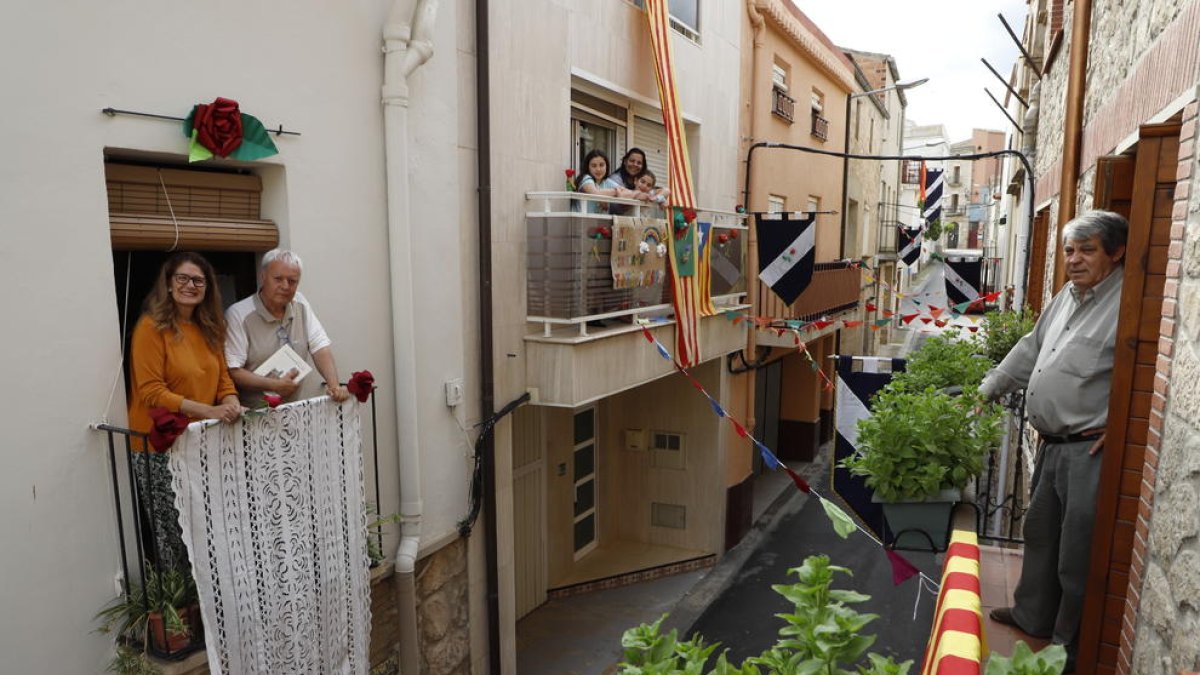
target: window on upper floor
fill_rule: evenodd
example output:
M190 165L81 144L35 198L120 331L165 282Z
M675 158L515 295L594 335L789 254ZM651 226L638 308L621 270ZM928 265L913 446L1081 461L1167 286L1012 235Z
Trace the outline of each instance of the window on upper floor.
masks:
M668 5L671 27L693 41L699 40L699 8L700 0L668 0ZM644 8L644 0L632 0L633 4L640 8Z
M772 194L767 196L767 213L783 213L786 209L786 197Z
M813 88L810 95L811 119L811 135L819 140L824 141L828 138L828 119L822 116L825 98L823 93L820 90Z
M788 92L788 68L786 63L777 60L772 67L772 83L773 87L782 91Z
M904 160L902 168L902 182L906 184L917 184L920 180L920 173L921 165L920 161L912 160Z

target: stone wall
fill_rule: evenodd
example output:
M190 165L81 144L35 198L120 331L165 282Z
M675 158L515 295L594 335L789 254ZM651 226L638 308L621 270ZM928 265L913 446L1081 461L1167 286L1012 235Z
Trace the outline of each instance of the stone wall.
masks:
M1151 434L1144 471L1143 495L1131 574L1131 591L1138 591L1126 612L1121 653L1121 671L1147 675L1174 675L1181 671L1200 669L1200 524L1200 388L1200 171L1195 150L1198 103L1192 102L1184 110L1172 232L1155 387L1155 408L1166 412L1157 415L1162 434ZM1152 411L1151 430L1155 425L1155 415Z
M1073 25L1069 12L1065 18L1062 39L1048 73L1044 74L1040 80L1040 98L1036 156L1034 160L1034 171L1038 179L1049 172L1058 172L1063 148L1066 91L1069 67L1069 42ZM1036 197L1040 202L1051 195L1039 188Z
M469 631L467 553L466 541L460 538L418 562L416 570L418 609L418 624L422 662L421 674L442 675L469 673L470 641Z
M1103 40L1094 42L1089 54L1085 124L1091 121L1094 114L1110 98L1110 94L1131 75L1133 67L1169 24L1176 19L1183 7L1194 0L1140 0L1134 3L1123 0L1094 0L1092 11L1092 31L1094 36L1103 36Z

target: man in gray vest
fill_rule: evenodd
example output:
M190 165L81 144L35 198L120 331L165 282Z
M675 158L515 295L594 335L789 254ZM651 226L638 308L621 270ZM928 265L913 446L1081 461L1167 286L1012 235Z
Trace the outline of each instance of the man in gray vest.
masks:
M1024 526L1025 550L1014 606L992 610L991 619L1014 626L1032 636L1047 638L1068 648L1068 672L1072 672L1089 564L1104 433L1107 418L1128 226L1122 215L1106 211L1091 211L1068 222L1063 231L1063 249L1069 282L1048 305L1034 327L985 378L979 391L992 401L1020 388L1026 389L1026 407L1030 424L1039 432L1042 444L1032 483L1032 495Z
M300 257L289 250L275 248L263 256L258 275L259 289L257 293L234 304L226 311L227 333L225 349L227 364L243 405L250 408L261 407L264 393L280 394L288 402L327 394L336 402L344 401L349 395L347 389L340 384L329 338L303 295L297 292L303 266ZM294 367L261 375L253 372L287 345L301 361L317 371L298 380L300 370Z

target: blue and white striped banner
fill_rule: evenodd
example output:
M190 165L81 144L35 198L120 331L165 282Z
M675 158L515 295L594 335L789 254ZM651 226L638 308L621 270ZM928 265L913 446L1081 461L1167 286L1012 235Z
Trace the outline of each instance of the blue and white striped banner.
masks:
M925 198L923 216L927 223L932 223L941 220L941 209L944 181L944 170L940 169L926 169Z
M833 473L833 489L871 530L884 539L884 523L881 505L872 502L873 491L865 485L865 478L852 475L849 470L840 466L841 461L851 456L857 449L857 425L860 420L870 416L870 399L891 380L893 372L902 372L905 368L906 360L877 357L838 356L837 360L836 411L836 428L837 432ZM880 372L883 364L891 365L887 372ZM854 365L856 361L862 365L856 372Z

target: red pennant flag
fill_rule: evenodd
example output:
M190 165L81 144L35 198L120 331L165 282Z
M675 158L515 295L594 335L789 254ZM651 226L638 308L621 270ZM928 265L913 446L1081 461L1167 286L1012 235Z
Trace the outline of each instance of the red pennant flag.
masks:
M785 466L783 468L798 488L805 493L810 493L810 488L807 482L800 476L791 469Z
M883 316L886 317L892 317L894 314L894 312L890 310L884 308L883 312Z
M654 338L650 331L647 327L643 326L642 328L642 332L647 341L654 344Z
M1002 291L995 291L997 292L990 293L984 296L985 301L990 302L995 300L1002 295Z
M856 327L863 324L863 321L856 320L854 321L843 321L844 328L851 328Z
M865 307L866 311L871 312L873 312L877 310L877 306L872 303L866 303Z
M933 323L939 328L944 327L948 324L945 320L937 320Z
M913 313L915 314L903 315L901 318L903 323L910 324L914 319L918 318L919 314Z
M926 324L929 324L933 319L930 317L920 317L921 321Z
M737 434L745 439L748 435L746 429L736 420L731 417L727 419L729 419L731 423L734 427Z
M813 325L819 330L823 329L833 324L833 321L825 321L819 320L813 322Z
M889 549L884 549L892 568L893 585L899 585L908 579L919 574L919 570L910 562L893 550Z
M797 334L794 337L794 344L798 347L802 347L802 344L800 339Z
M934 318L938 318L942 314L944 310L940 308L930 305L929 307L930 313Z
M979 330L978 326L969 326L968 329L971 333L975 333Z
M877 324L871 326L871 330L876 331L880 330L881 326Z

